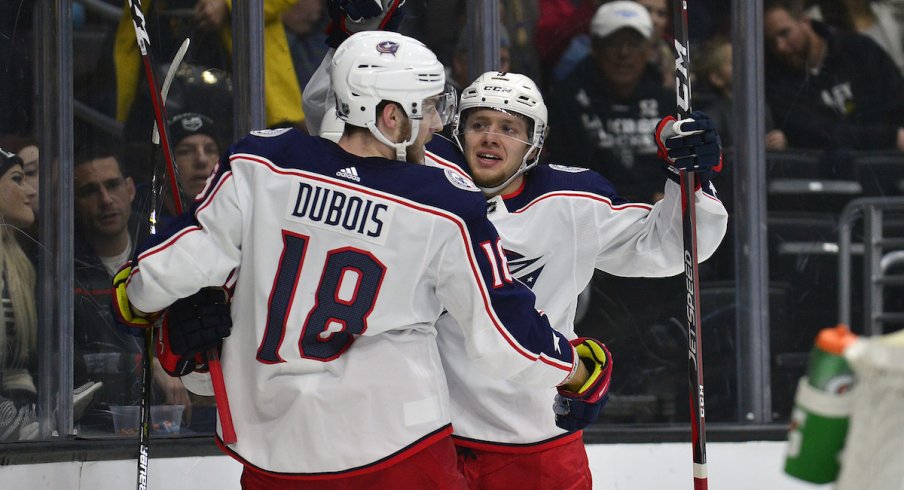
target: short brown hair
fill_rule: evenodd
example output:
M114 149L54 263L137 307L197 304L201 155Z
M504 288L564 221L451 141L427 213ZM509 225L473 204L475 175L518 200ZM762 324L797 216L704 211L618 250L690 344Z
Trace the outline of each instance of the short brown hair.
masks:
M782 9L787 11L794 19L800 19L804 14L804 4L803 0L764 0L764 6L763 11L766 12L773 9Z

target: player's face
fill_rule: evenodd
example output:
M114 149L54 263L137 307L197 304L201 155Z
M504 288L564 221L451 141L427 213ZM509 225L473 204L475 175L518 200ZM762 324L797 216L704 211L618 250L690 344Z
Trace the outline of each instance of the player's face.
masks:
M23 160L23 171L27 180L37 192L39 188L38 166L39 158L39 148L34 145L30 145L23 148L18 152L18 156ZM36 215L39 209L39 200L37 194L30 204Z
M75 196L75 221L83 231L93 237L114 239L126 231L131 212L131 204L135 194L135 188L132 179L123 177L116 159L111 156L82 163L74 168Z
M0 220L5 224L14 226L19 228L29 226L34 222L35 215L30 202L35 199L37 193L32 185L28 182L21 165L15 164L0 177Z
M807 64L812 43L811 38L812 30L809 23L806 19L795 19L788 11L781 8L772 8L764 14L764 36L770 52L777 60L789 68L796 70L803 70Z
M439 98L440 96L426 98L422 104L423 116L418 125L418 133L412 144L406 148L406 160L411 163L417 163L422 164L425 160L425 146L432 138L433 134L443 129L443 119L442 114L443 108ZM405 134L410 134L411 129L410 122Z
M467 116L463 123L464 141L464 153L475 182L482 187L493 187L501 184L518 170L530 146L528 133L529 123L524 118L514 114L492 109L473 109ZM503 194L510 192L520 186L520 179L516 179L500 192Z
M182 187L186 195L193 198L198 195L205 185L208 178L216 165L219 155L219 148L214 139L204 134L195 134L182 139L174 148L174 156L180 175Z

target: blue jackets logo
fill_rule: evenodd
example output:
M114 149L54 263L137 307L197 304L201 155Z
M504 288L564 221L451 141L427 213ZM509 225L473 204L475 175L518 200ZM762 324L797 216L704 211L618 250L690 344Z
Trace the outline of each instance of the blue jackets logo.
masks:
M394 57L399 48L399 44L395 42L391 41L384 41L379 43L376 47L377 51L381 54L392 54Z

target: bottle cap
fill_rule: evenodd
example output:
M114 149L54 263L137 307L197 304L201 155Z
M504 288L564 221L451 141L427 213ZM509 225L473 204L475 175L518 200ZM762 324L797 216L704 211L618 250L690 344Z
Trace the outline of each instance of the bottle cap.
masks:
M818 334L815 344L819 349L832 354L841 355L845 349L857 340L858 336L850 331L847 325L843 324L839 324L834 327L822 329Z

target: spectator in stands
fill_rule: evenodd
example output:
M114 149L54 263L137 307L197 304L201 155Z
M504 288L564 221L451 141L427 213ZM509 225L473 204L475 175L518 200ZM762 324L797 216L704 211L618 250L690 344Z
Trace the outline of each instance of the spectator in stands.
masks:
M576 50L580 53L586 52L586 38L582 38L589 30L591 18L603 2L599 0L539 0L539 18L536 29L536 48L541 64L544 69L544 85L548 85L555 78L561 78L568 74L577 60L568 61L583 55L569 56L565 54L570 50ZM557 67L564 58L567 66Z
M36 371L37 319L34 293L36 280L34 267L23 251L16 237L22 229L31 225L36 218L30 204L37 194L24 175L21 158L0 148L0 414L0 440L14 440L31 439L37 436L37 431L34 406L37 396L36 384L33 375Z
M39 164L39 146L37 140L31 136L5 135L0 138L0 148L4 148L9 152L15 153L21 160L26 180L37 193L30 203L35 216L34 223L22 230L26 233L18 234L19 242L28 257L36 264L37 257L38 233L37 219L39 215L39 178L38 174Z
M172 143L175 162L178 167L184 199L191 200L201 192L220 157L223 135L218 132L217 127L213 120L205 115L197 113L183 113L172 117L169 121L168 126L170 139Z
M174 160L179 174L180 191L184 211L204 187L219 159L224 136L218 131L218 127L212 119L202 114L189 112L175 115L169 119L168 132L173 151ZM159 195L156 200L156 226L158 231L164 229L177 215L174 201L170 192L169 183L158 177ZM148 216L154 203L151 197L151 185L138 185L132 207L133 213L143 216Z
M764 35L768 52L766 63L766 98L778 128L785 133L790 147L802 148L876 150L881 149L896 149L904 151L904 80L891 59L876 43L859 34L842 32L809 18L804 14L801 0L766 0L764 7Z
M313 75L327 51L325 28L328 22L328 17L323 14L323 0L300 0L295 5L283 12L281 17L287 33L289 47L299 87L304 87Z
M717 125L724 147L732 146L734 126L733 122L732 69L732 46L729 39L721 35L717 35L705 43L701 49L692 66L704 90L709 89L712 93L709 102L698 107L710 115ZM766 138L766 150L783 150L787 148L787 141L783 132L776 129L769 109L767 106L765 122Z
M563 161L573 162L599 172L618 183L621 194L631 201L652 202L661 196L661 175L656 156L656 144L652 136L655 126L662 117L675 111L675 94L662 88L660 73L648 63L651 52L652 21L646 8L634 1L615 1L602 5L594 15L591 23L592 51L569 76L550 90L550 126L558 128L549 138L550 162Z
M407 12L405 21L400 27L399 32L424 42L447 68L452 64L461 33L466 23L467 7L465 0L443 0L445 1L408 2L405 7ZM537 53L536 30L539 14L539 0L499 0L497 4L501 22L509 34L509 47L511 63L511 70L539 79L540 61ZM469 85L470 80L466 80L463 86Z
M673 38L670 27L671 18L669 8L664 0L644 0L637 2L647 8L653 22L652 46L649 61L662 75L662 85L669 90L673 89L675 84ZM561 80L571 73L574 68L591 50L591 42L586 20L592 16L588 13L581 23L584 27L583 31L577 33L567 30L556 32L564 32L567 39L552 38L556 41L542 50L549 52L557 48L555 43L564 42L565 46L555 59L549 60L552 64L546 74L548 83L554 83ZM563 8L568 11L567 5L557 1L544 4L544 13L552 15L556 14L554 8ZM555 29L561 29L557 22L547 20L543 22ZM612 0L602 0L595 3L598 5ZM580 8L573 14L582 16Z
M457 41L452 63L446 67L446 79L459 93L470 84L468 57L471 47L472 41L468 34L469 26L467 25L461 30ZM504 72L511 72L511 43L508 31L501 23L499 27L500 51L500 58L498 66L490 68L497 71Z
M673 44L673 38L671 26L672 20L671 11L668 4L668 0L636 0L647 9L653 22L652 51L650 61L662 74L663 86L670 90L675 88L675 58Z
M858 32L874 40L893 60L899 71L904 75L904 28L899 20L895 18L895 7L893 3L887 0L811 0L812 7L807 10L807 15L816 20L821 20L834 27L847 32Z
M110 306L112 299L110 286L114 273L130 259L136 237L132 230L139 230L138 218L132 216L131 205L136 193L132 178L123 176L114 144L86 137L76 143L74 168L75 274L74 330L76 387L88 381L101 381L105 385L95 397L102 405L137 405L141 396L140 360L143 352L142 338L134 336L119 327L113 317ZM190 401L186 391L178 379L170 378L157 365L154 371L154 382L167 404L183 404L189 411Z
M23 161L23 170L26 180L34 189L37 193L39 190L39 148L37 140L31 137L23 137L20 146L14 150L17 154ZM30 205L36 216L39 211L39 194L36 194Z
M511 71L524 74L535 80L540 80L540 60L537 52L536 29L539 18L539 0L503 0L500 5L502 21L510 36L511 64Z
M296 0L263 0L264 34L264 94L267 126L274 127L280 125L294 125L301 128L304 117L301 105L301 92L294 70L281 14L293 5ZM209 43L204 47L193 46L192 53L205 49L214 52L219 52L219 56L204 53L207 57L194 62L211 67L224 69L230 66L232 50L232 37L231 16L232 0L178 0L167 4L167 8L190 7L194 8L194 16L188 29L196 38L198 29L210 38L219 38L218 45ZM114 58L116 70L117 103L116 116L122 122L127 119L140 87L141 63L128 3L126 3L117 31ZM151 38L159 61L170 60L186 34L170 32L172 40L162 36ZM144 2L142 8L149 23L163 25L167 23L157 19L159 12L151 10L151 5L158 5L162 2ZM161 31L148 29L152 33Z

